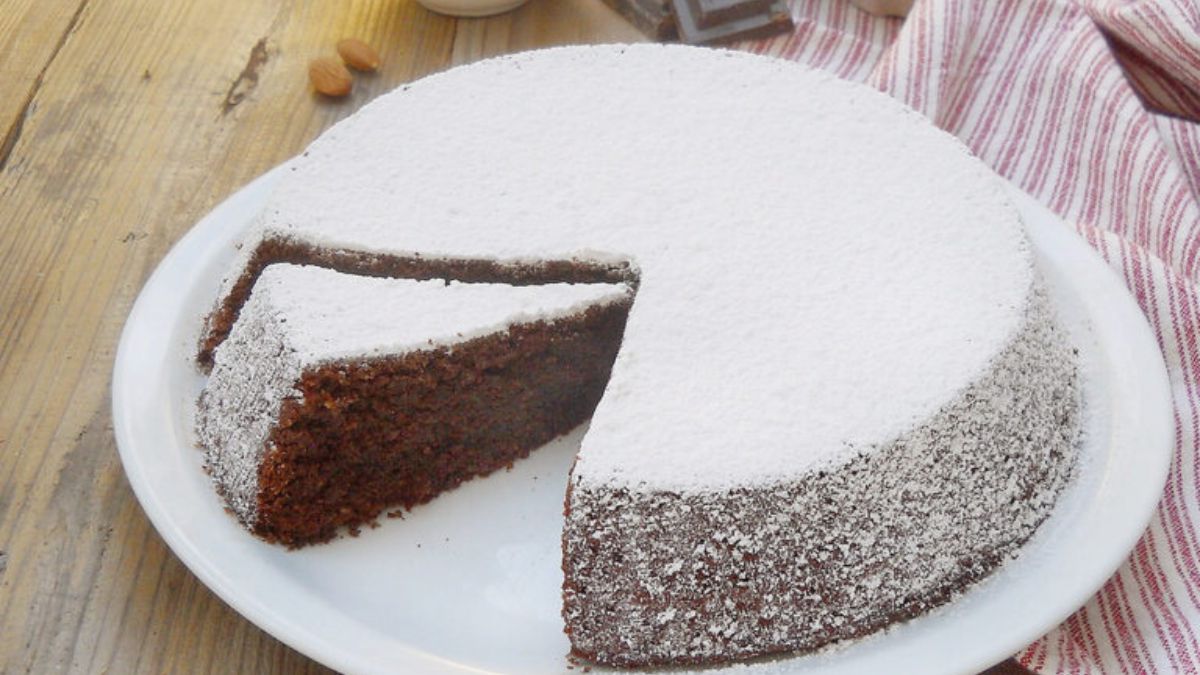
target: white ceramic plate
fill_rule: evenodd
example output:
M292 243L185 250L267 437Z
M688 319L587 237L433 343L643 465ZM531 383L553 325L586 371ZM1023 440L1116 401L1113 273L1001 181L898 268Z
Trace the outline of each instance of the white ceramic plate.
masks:
M115 365L112 394L115 434L129 481L149 517L173 551L205 584L245 617L296 649L336 669L356 673L409 672L565 672L568 646L559 614L561 507L568 469L580 437L579 431L538 451L512 469L465 486L361 536L293 552L266 544L245 533L227 513L210 485L193 442L192 409L203 380L191 365L201 318L208 311L237 241L280 173L276 170L248 185L199 222L164 259L142 290L124 328ZM1004 659L1054 626L1086 601L1118 567L1141 534L1158 502L1170 460L1173 430L1166 372L1149 328L1124 286L1081 239L1027 196L1013 190L1064 317L1080 339L1088 367L1088 440L1079 479L1019 558L945 608L878 635L820 654L759 663L748 670L794 673L973 672Z

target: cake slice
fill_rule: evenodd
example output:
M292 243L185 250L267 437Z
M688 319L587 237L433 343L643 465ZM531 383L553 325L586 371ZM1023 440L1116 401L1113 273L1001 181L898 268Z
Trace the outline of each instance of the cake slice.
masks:
M588 419L605 388L632 300L632 291L624 284L560 284L521 286L362 277L311 266L276 264L261 273L235 327L215 355L213 371L199 402L197 428L208 471L234 514L256 535L291 546L331 539L340 527L370 522L387 508L416 506L469 479L506 466Z

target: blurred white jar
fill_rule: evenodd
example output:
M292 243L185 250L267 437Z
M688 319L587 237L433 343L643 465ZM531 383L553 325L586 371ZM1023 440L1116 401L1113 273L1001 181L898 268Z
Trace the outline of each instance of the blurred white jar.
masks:
M462 17L482 17L502 13L517 8L528 0L417 0L426 8L437 13Z

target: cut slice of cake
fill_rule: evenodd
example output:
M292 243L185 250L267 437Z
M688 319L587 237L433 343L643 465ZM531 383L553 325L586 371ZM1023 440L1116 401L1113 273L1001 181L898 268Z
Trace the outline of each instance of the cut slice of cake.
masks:
M207 468L235 516L260 537L294 546L333 538L339 527L368 523L386 509L418 505L469 479L504 467L588 419L604 390L633 296L629 287L621 284L561 284L518 286L360 277L316 267L279 264L263 271L231 334L216 353L213 371L199 404L197 428Z

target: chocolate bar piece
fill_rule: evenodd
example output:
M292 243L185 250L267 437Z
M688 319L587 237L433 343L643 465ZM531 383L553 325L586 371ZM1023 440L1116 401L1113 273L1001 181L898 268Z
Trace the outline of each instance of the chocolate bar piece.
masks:
M673 12L671 8L671 0L603 0L614 9L650 38L660 42L676 40L678 36Z
M690 44L700 44L761 37L793 29L789 8L784 0L671 0L680 41Z
M652 39L661 42L679 40L691 44L701 44L759 37L792 30L794 26L785 0L603 0Z

